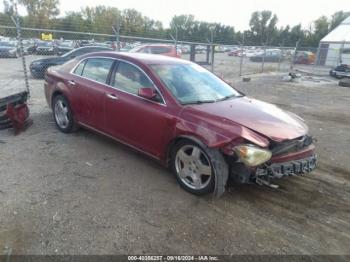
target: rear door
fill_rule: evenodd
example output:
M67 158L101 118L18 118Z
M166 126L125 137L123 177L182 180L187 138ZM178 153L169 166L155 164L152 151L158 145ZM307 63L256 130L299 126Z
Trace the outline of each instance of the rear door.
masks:
M67 81L74 93L75 100L74 102L75 108L74 112L79 122L94 128L98 130L103 131L105 127L104 124L104 98L107 86L106 84L109 80L111 68L115 61L114 59L104 58L88 58L78 65L73 72L73 80Z

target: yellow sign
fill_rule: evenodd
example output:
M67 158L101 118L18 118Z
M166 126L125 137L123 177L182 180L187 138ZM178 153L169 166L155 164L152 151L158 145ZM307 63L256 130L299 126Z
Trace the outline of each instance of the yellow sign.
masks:
M45 41L51 41L53 38L52 34L50 33L47 34L43 33L41 35L41 39Z

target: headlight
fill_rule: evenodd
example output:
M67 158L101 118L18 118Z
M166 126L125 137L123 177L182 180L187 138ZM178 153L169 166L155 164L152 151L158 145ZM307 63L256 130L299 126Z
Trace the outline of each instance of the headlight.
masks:
M248 166L257 166L267 161L271 158L272 154L269 150L262 149L254 146L252 145L241 145L234 147L234 151L242 162Z
M54 49L53 48L49 48L49 51L53 51Z
M9 53L13 54L14 53L18 50L16 49L12 49L8 51L10 52Z

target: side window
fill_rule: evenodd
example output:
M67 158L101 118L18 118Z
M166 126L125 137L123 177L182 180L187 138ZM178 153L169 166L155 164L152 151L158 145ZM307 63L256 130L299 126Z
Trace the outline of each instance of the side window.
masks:
M105 84L107 80L108 76L110 70L114 60L110 59L100 58L90 58L92 59L88 59L83 70L82 75L84 77Z
M85 65L86 61L85 59L83 62L82 62L75 68L74 73L74 74L79 75L81 75Z
M170 48L166 47L151 47L151 53L154 54L158 54L169 53L171 51Z
M114 79L112 82L112 86L132 94L137 94L139 89L141 88L148 87L153 87L153 85L146 75L144 73L134 66L128 63L123 62L121 61L118 66Z

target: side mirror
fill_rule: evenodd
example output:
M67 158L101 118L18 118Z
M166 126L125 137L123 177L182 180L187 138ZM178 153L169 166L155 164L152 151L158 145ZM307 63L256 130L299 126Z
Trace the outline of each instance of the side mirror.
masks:
M157 94L155 90L155 89L147 87L145 88L140 88L138 91L138 96L151 100L154 100L156 98Z

